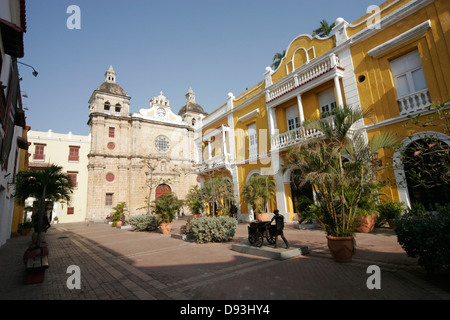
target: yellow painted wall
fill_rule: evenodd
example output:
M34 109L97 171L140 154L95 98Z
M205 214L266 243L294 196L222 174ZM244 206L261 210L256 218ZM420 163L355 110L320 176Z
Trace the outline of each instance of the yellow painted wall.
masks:
M13 218L11 228L11 232L15 234L18 230L18 228L19 224L23 222L24 206L22 205L17 204L17 202L14 202ZM28 150L18 149L20 153L19 154L19 159L18 172L25 171L27 170L28 166ZM24 129L22 134L22 138L27 139L27 135L29 126L27 129Z
M301 35L291 42L286 50L286 55L272 76L272 81L274 83L282 79L290 72L302 66L306 61L306 56L308 56L310 60L319 57L333 48L335 44L334 37L323 39L312 38L308 35ZM287 63L289 68L286 67Z
M399 116L399 110L397 102L397 94L395 89L390 67L390 61L414 50L418 50L421 58L427 84L432 101L437 102L445 101L450 95L450 56L449 52L450 42L450 19L448 14L450 9L450 2L438 0L399 22L368 39L351 47L356 77L365 76L365 81L357 84L362 107L373 109L374 120L378 122ZM431 19L431 28L424 34L401 45L378 57L374 58L367 54L369 50L428 20ZM370 124L371 120L365 123ZM442 12L447 12L447 16Z

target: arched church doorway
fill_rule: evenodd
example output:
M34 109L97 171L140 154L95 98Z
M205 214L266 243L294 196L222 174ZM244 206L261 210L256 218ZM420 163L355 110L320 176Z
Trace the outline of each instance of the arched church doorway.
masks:
M171 192L171 189L169 185L165 184L161 184L157 186L155 194L155 201L158 201L158 198L162 195L163 195L167 194Z

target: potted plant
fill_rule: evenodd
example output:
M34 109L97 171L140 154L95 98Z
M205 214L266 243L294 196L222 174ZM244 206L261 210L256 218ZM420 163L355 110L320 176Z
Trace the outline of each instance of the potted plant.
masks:
M265 175L267 176L256 174L251 176L249 180L245 185L241 194L244 200L250 205L252 209L255 214L257 220L262 221L270 221L270 216L269 211L267 207L268 205L268 201L270 198L274 198L276 190L275 183L273 176Z
M59 220L59 218L57 215L55 218L54 216L53 222L54 224L58 224Z
M153 202L151 206L153 210L153 212L159 216L159 221L162 234L170 234L171 228L171 224L175 216L175 215L182 206L184 201L179 200L174 193L170 193L163 195L159 196L158 200Z
M356 222L356 231L360 233L367 233L372 232L375 227L377 219L379 215L377 207L381 186L382 185L375 181L367 181L366 183L358 205L358 208Z
M28 220L24 222L19 224L19 232L21 235L25 235L29 234L29 233L33 227L33 226L32 222L28 219Z
M113 207L112 218L113 223L112 224L113 227L119 227L125 224L126 221L125 216L125 215L127 212L126 202L122 202Z
M319 120L305 122L304 126L322 133L321 138L309 139L306 143L290 149L287 155L285 170L298 170L302 185L309 183L313 186L318 204L317 214L322 227L325 231L330 252L336 262L351 262L354 249L355 221L363 208L367 210L363 204L364 198L375 182L375 175L373 161L373 155L380 149L394 146L398 141L389 133L378 135L373 138L367 143L361 131L355 130L355 126L364 116L362 112L353 108L344 107L334 109L331 117L327 117L327 121Z
M381 202L377 205L377 209L379 213L381 222L382 221L387 222L390 228L393 229L395 228L394 224L396 219L400 218L400 217L405 209L403 203L398 201L395 201L389 200Z
M189 191L186 197L185 203L188 207L193 217L201 217L201 215L205 207L202 191L198 186L192 186Z

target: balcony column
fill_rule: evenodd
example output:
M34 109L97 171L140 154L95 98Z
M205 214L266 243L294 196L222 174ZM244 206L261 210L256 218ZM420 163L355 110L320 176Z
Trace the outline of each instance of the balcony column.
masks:
M273 135L277 129L277 125L276 118L275 109L273 108L269 108L268 111L269 124L270 134Z
M212 150L211 141L209 138L208 143L208 159L209 161L212 157Z
M298 94L297 97L298 107L299 119L300 125L302 125L305 119L304 118L304 114L303 107L302 103L301 94Z
M334 79L335 86L337 99L338 101L338 106L339 108L343 108L344 105L343 104L342 92L341 90L339 78L338 76L335 76Z
M227 152L226 137L226 133L224 129L224 127L222 127L222 140L223 148L223 152L222 152L224 156L229 152Z

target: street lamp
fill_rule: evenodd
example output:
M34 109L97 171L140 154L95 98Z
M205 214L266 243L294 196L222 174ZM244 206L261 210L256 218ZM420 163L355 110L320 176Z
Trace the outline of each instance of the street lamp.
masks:
M33 72L32 71L33 76L37 77L38 73L35 69L34 69L35 68L30 65L17 61L17 63L27 66L33 69Z

